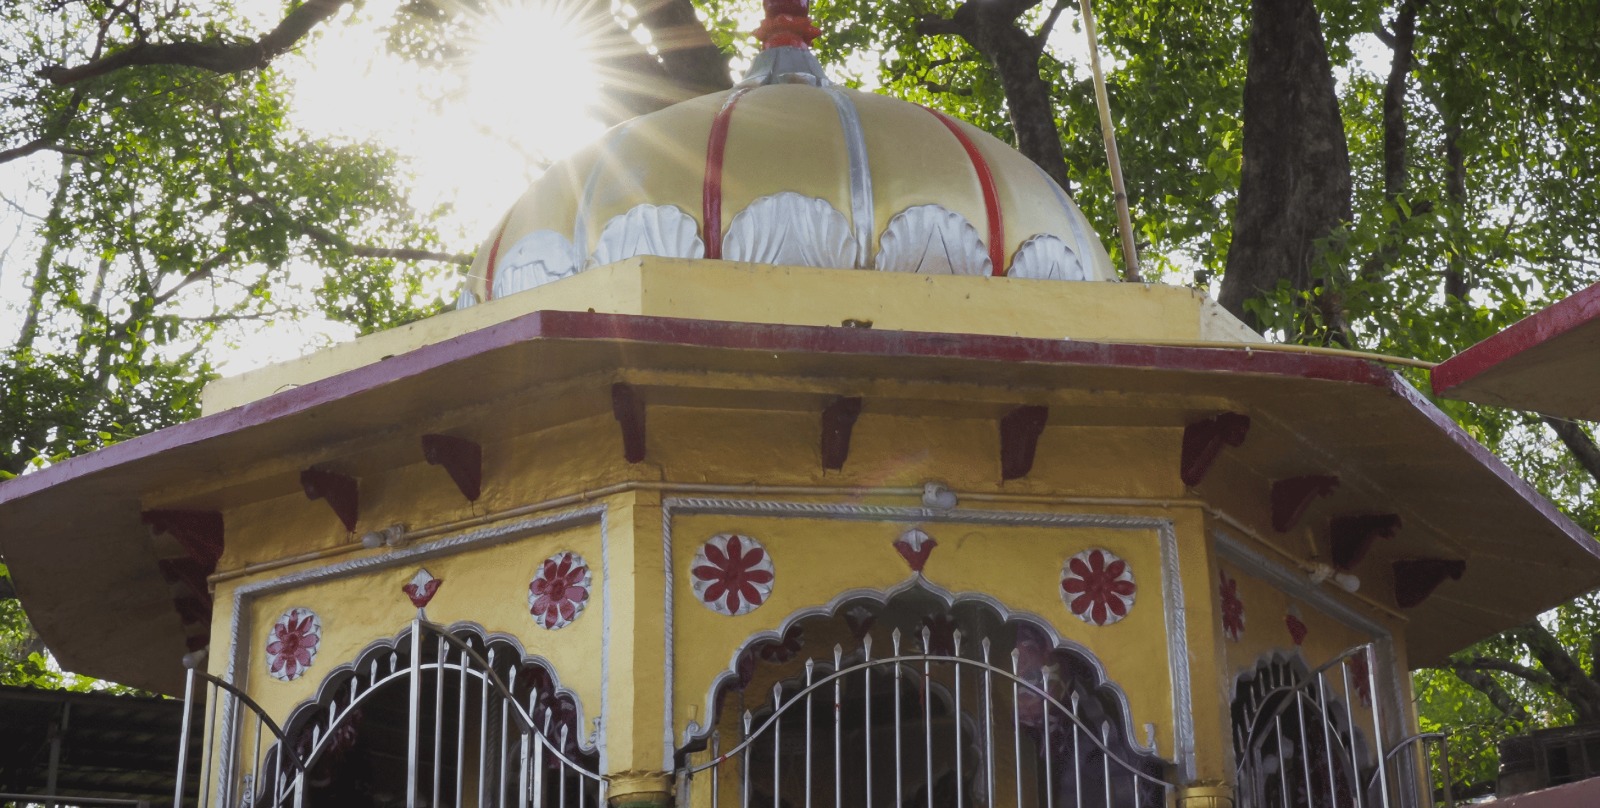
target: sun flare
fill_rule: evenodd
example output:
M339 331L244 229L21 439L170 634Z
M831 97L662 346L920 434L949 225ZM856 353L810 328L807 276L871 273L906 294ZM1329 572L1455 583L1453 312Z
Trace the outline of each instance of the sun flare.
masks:
M600 85L594 61L594 32L589 30L573 3L556 0L532 0L528 2L497 2L488 7L479 18L466 73L465 100L468 114L481 125L515 142L529 143L547 158L556 158L589 140L599 128L590 111L600 102Z

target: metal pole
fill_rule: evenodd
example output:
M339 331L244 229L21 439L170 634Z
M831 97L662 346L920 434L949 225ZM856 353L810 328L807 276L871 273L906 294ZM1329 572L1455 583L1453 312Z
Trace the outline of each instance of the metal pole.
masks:
M196 675L193 668L189 668L186 673L184 699L180 737L180 747L178 751L177 773L174 794L173 808L181 808L183 804L184 784L187 773L187 756L190 736L194 686Z
M407 808L417 808L420 760L419 762L419 720L421 689L420 671L421 661L421 640L422 624L420 616L413 619L412 629L409 692L407 755L407 785L406 804Z

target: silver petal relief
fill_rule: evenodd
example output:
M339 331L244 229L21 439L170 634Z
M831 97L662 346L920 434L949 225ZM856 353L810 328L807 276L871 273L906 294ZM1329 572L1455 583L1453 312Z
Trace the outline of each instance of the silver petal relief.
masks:
M728 260L794 266L837 268L856 268L857 248L850 223L844 215L825 200L809 197L793 192L784 192L759 199L733 217L723 241L722 254Z
M589 266L601 266L641 255L702 259L705 254L704 244L699 235L699 226L694 218L675 206L644 203L634 207L626 213L613 217L603 228L589 262Z
M455 307L456 311L474 306L479 302L476 295L463 283L463 287L460 292Z
M545 284L574 274L579 268L581 259L572 243L565 236L550 230L540 230L525 235L500 257L495 272L493 294L496 298Z
M1089 280L1088 276L1079 258L1065 242L1053 235L1043 234L1032 237L1021 246L1013 258L1008 275L1012 277L1051 280Z
M874 264L878 270L925 274L990 275L992 267L985 245L977 230L963 216L938 205L922 205L908 208L895 215L889 222L880 240L880 249Z

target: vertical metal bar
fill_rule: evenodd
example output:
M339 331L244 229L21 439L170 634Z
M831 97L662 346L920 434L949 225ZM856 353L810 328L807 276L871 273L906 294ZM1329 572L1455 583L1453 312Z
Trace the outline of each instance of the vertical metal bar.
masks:
M1364 787L1361 781L1358 750L1356 743L1357 728L1353 716L1353 706L1359 695L1352 689L1348 660L1341 668L1347 720L1347 730L1349 737L1349 747L1352 777L1354 781L1351 789L1355 808L1361 808L1365 800Z
M902 666L899 661L901 640L900 628L895 628L892 633L892 655L895 660L894 667L894 692L893 696L894 714L894 735L895 773L893 779L896 797L895 804L896 808L904 806L903 792L904 772L902 756L902 737L903 733L902 710Z
M529 797L529 775L530 741L534 738L531 722L527 729L520 733L518 792L517 805L521 808L527 808Z
M1449 755L1449 737L1447 733L1438 738L1438 752L1440 763L1442 787L1444 800L1443 804L1448 808L1455 808L1456 804L1453 795L1453 775Z
M436 682L435 693L435 721L433 767L433 786L429 808L438 808L440 801L442 770L442 720L444 704L444 662L448 649L448 645L444 637L440 636L437 643L434 669Z
M984 677L984 708L982 712L984 723L986 780L992 800L998 789L995 772L995 753L993 707L992 674L993 669L991 659L992 644L990 638L985 637L981 643Z
M467 728L465 721L466 716L468 679L467 674L470 657L463 651L458 651L459 659L457 666L458 686L455 691L458 703L458 717L455 774L455 802L456 808L464 808L464 784L466 779L465 760L465 740Z
M740 754L742 771L741 786L741 808L750 808L750 758L751 746L746 744ZM750 711L746 710L743 716L743 736L740 742L745 742L750 739L753 717Z
M1334 747L1330 735L1330 727L1331 721L1328 713L1326 697L1326 678L1325 671L1319 671L1317 675L1318 685L1319 713L1322 725L1324 745L1324 757L1327 769L1329 789L1329 801L1331 808L1338 808Z
M1303 692L1297 685L1296 689L1290 691L1289 695L1294 699L1298 718L1300 741L1300 755L1303 778L1309 806L1314 797L1310 751L1308 741L1304 704L1305 700Z
M1291 804L1287 777L1288 764L1281 726L1281 714L1274 717L1274 724L1277 743L1278 762L1281 802L1285 808L1290 808Z
M842 667L842 646L836 643L834 647L833 692L834 783L835 808L843 808L842 795L842 677L838 675Z
M953 712L955 744L955 767L958 783L964 777L962 728L961 715L963 700L961 681L962 665L958 660L953 666L955 708ZM958 629L953 632L954 655L959 658L961 654L961 633ZM956 797L956 808L963 808L964 794L965 789L958 787Z
M495 651L491 646L487 651L487 668L482 672L480 691L480 714L478 758L478 780L477 797L480 808L488 808L485 799L487 788L488 734L489 673L493 670L495 659Z
M199 794L199 803L202 808L210 803L210 792L211 770L216 731L216 723L217 703L223 690L213 685L208 688L208 716L206 720L207 728L204 745L202 752L204 762Z
M866 797L865 808L872 808L873 790L872 725L873 727L871 665L872 638L869 632L862 637L864 666L862 673L864 704L864 752Z
M421 667L421 641L422 623L419 615L412 623L408 721L407 758L407 791L405 799L407 808L417 808L420 767L419 750L420 741L419 720L421 689L420 671Z
M542 808L545 790L544 781L544 750L547 743L547 736L542 732L538 732L535 737L533 771L533 808ZM548 727L548 711L545 726Z
M504 805L508 774L505 759L509 738L509 711L510 703L501 698L498 705L501 714L500 737L497 749L496 760L498 771L498 788L494 805ZM513 693L514 691L516 668L514 664L510 669L508 676Z
M1366 646L1367 663L1368 693L1371 694L1371 708L1373 723L1373 746L1377 763L1377 772L1379 780L1381 803L1385 808L1389 808L1390 803L1384 753L1384 735L1381 722L1376 674L1378 659L1374 644L1370 643Z
M720 782L719 774L721 766L720 753L720 727L713 726L711 737L711 751L712 761L710 769L711 783L711 808L719 808ZM566 808L566 804L563 796L562 808Z
M1109 736L1109 722L1104 722L1101 729L1104 792L1106 808L1112 808L1112 783L1110 767L1111 756L1109 752L1110 747Z
M921 633L923 656L923 677L922 694L924 718L924 732L925 772L924 789L926 793L928 808L934 808L934 784L932 758L933 742L932 713L932 704L933 698L931 676L931 630L925 625Z
M1074 800L1074 808L1082 808L1082 799L1081 759L1079 743L1080 723L1078 719L1078 708L1080 700L1079 692L1073 692L1070 697L1072 720L1072 749L1073 771L1075 802Z
M1134 800L1133 808L1141 808L1141 801L1140 780L1137 774L1132 774L1131 778Z
M1023 799L1022 764L1020 741L1020 692L1017 678L1013 678L1012 682L1013 698L1013 750L1016 796L1016 806L1023 806ZM1019 664L1019 653L1014 647L1011 653L1012 673L1014 677L1018 676Z
M565 762L558 759L557 766L560 787L559 792L559 805L563 808L568 807L567 795L568 767ZM558 751L565 755L569 728L565 723L560 726ZM713 779L715 782L715 770L713 770ZM715 799L712 806L715 808Z
M771 734L773 771L773 804L772 808L781 808L780 795L782 790L780 752L781 748L781 716L783 709L781 702L782 692L782 682L774 683L772 692L773 716L773 725Z
M275 747L274 759L275 775L273 808L277 808L281 803L285 795L289 779L283 768L284 747L287 742L287 737L279 740Z
M1054 808L1053 793L1054 782L1053 777L1053 750L1051 742L1050 711L1051 705L1045 698L1040 697L1043 723L1042 747L1046 776L1046 808ZM1045 694L1049 694L1049 666L1041 668L1041 688Z
M805 808L812 808L812 762L813 720L812 695L809 691L814 679L814 659L808 658L805 664L805 681L808 692L805 697L804 710L805 714L804 753L804 802Z
M185 679L184 704L183 708L174 797L173 808L182 808L184 785L186 777L187 757L191 728L194 687L196 674L193 667L187 669ZM204 788L203 782L201 788L202 792Z

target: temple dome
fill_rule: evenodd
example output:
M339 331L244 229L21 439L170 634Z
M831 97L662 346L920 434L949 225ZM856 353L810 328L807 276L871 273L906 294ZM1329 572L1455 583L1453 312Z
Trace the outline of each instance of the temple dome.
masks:
M808 50L778 47L764 52L749 78L733 89L698 97L623 123L580 152L551 166L513 206L479 250L457 306L468 306L638 255L725 260L777 265L1066 280L1113 280L1117 277L1102 244L1071 198L1035 164L1003 142L975 127L913 103L829 85Z

